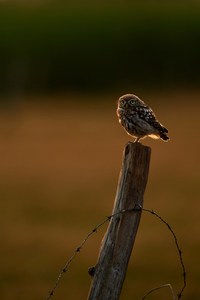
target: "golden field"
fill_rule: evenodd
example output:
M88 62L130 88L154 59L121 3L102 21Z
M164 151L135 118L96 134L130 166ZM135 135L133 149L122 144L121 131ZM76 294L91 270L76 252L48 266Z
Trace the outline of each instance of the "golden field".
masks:
M93 103L93 96L84 97L73 95L61 96L47 100L41 96L33 97L26 101L18 102L9 107L1 107L0 120L0 195L1 217L1 278L0 283L1 299L7 300L46 299L48 292L52 287L61 269L69 257L91 229L111 213L114 200L121 163L123 147L131 139L118 124L115 112L117 95L110 94L106 96L96 96ZM193 300L198 299L200 274L199 260L200 242L200 225L199 178L200 155L199 128L200 92L174 91L140 95L153 109L161 122L168 128L171 139L169 143L147 139L141 143L151 146L152 150L149 178L144 201L144 208L153 209L169 222L177 235L183 254L187 275L187 286L182 299ZM182 285L182 272L173 239L166 227L150 214L143 213L137 237L121 297L122 300L140 299L150 289L165 283L171 283L177 293ZM88 242L69 267L52 299L87 299L91 280L87 272L90 266L95 265L102 237L106 229L105 224ZM151 295L146 299L171 299L169 289L163 289Z

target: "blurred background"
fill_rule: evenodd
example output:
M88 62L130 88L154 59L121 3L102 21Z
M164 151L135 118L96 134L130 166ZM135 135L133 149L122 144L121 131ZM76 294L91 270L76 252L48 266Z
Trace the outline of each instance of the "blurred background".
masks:
M153 209L169 222L176 233L182 249L187 273L187 286L183 299L193 300L198 298L200 274L199 265L200 238L199 199L199 159L200 61L200 6L199 1L143 1L133 3L128 1L43 1L5 1L0 1L0 162L1 256L0 289L1 298L5 300L45 299L66 261L91 229L111 213L120 171L123 147L131 139L118 124L115 111L118 97L126 93L135 93L151 106L162 123L169 129L170 143L147 139L142 142L152 148L151 164L144 204L146 208ZM182 285L182 273L174 243L167 229L152 216L143 213L136 241L122 293L121 300L140 299L150 289L165 283L171 283L177 293ZM65 275L53 299L86 299L91 280L87 272L88 268L96 263L101 240L106 230L106 225L90 239ZM152 294L148 299L170 299L170 290L164 289Z

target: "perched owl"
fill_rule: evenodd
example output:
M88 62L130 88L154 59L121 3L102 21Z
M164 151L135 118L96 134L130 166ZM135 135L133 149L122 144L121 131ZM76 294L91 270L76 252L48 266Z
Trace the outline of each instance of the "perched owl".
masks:
M165 141L169 141L169 138L167 135L168 131L157 119L151 108L147 106L144 102L135 95L131 94L127 94L120 97L118 101L117 114L120 123L124 128L128 134L136 138L135 142L138 142L142 138L149 136L156 139L160 138Z

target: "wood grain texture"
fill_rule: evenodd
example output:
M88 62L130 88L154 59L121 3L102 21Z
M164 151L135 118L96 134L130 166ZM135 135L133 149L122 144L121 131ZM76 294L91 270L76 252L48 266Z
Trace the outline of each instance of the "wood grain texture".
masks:
M96 266L88 297L88 300L115 300L119 299L123 284L125 278L129 260L133 247L139 224L141 215L141 210L136 211L132 211L120 214L112 218L107 231L104 237L100 251L98 261ZM137 204L143 207L143 197L148 177L151 150L150 148L139 143L133 143L129 142L125 147L123 155L122 168L120 173L117 191L112 214L114 214L120 211L134 208Z

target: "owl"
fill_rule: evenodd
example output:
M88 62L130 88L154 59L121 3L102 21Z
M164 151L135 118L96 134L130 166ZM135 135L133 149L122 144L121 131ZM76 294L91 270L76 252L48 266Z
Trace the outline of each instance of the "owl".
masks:
M157 120L155 115L151 108L146 105L141 99L135 95L131 94L127 94L120 97L118 101L117 113L118 119L119 117L119 122L124 128L128 134L135 138L135 142L139 142L139 140L148 136L152 138L158 139L160 138L165 141L169 141L169 137L167 136L168 130Z

